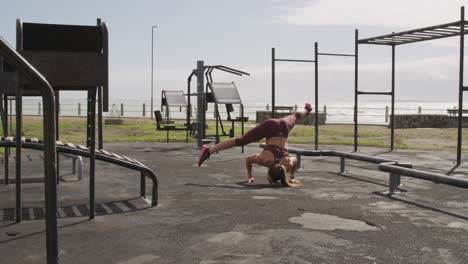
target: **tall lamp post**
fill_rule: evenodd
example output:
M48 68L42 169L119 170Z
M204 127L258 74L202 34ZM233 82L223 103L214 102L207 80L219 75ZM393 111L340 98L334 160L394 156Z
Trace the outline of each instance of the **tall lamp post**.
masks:
M153 86L154 80L153 76L154 60L154 55L153 57L154 51L154 29L158 27L156 26L152 26L152 34L151 51L151 119L154 119L153 101Z

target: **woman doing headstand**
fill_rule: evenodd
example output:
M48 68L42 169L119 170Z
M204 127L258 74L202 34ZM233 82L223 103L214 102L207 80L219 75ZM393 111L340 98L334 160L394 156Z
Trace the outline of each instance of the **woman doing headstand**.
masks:
M212 153L232 148L236 146L243 146L251 143L261 141L264 137L266 140L266 145L264 149L261 153L250 156L246 158L246 166L248 177L244 182L256 182L252 174L252 165L257 164L268 168L268 180L271 184L280 180L283 186L296 186L300 184L293 179L297 164L297 159L294 157L289 157L288 150L288 138L289 132L294 126L299 118L303 117L309 114L312 109L310 104L306 102L305 109L301 112L296 112L286 117L275 119L267 119L254 128L250 130L245 134L239 137L228 139L210 148L204 144L201 150L198 159L198 166L201 166L203 162L209 158ZM286 173L290 173L290 179L286 179Z

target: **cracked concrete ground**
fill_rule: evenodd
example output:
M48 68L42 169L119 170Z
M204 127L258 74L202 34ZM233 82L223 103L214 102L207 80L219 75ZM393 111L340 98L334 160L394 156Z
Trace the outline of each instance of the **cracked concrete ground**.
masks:
M117 263L121 264L152 263L468 263L468 190L404 177L402 192L390 198L380 193L388 189L388 174L376 171L376 165L353 161L347 162L347 174L338 176L339 159L330 157L303 158L303 170L295 176L305 184L298 188L284 188L266 183L266 168L254 167L257 183L248 185L238 184L246 175L240 149L229 150L213 156L202 168L194 166L198 153L193 144L129 143L114 143L104 145L108 150L137 159L149 166L158 174L160 182L160 205L152 208L139 197L139 176L136 172L97 161L96 186L96 218L92 221L87 218L88 189L87 160L83 180L76 182L76 175L70 175L70 160L62 158L61 172L63 180L58 186L59 244L61 263ZM42 161L37 151L24 151L32 160L25 158L23 164L24 176L28 183L23 183L23 223L14 224L15 184L0 185L0 263L45 263L45 228L43 205ZM362 148L361 153L412 162L417 168L443 173L452 169L455 154L446 152L398 151L390 153L374 148ZM454 177L468 178L467 169L462 166L455 171ZM259 151L258 144L246 147L246 154ZM335 146L322 149L351 150L346 147ZM10 160L11 178L14 178L14 163ZM148 194L152 184L147 181ZM0 175L1 180L4 172L2 165ZM306 149L313 146L295 146Z

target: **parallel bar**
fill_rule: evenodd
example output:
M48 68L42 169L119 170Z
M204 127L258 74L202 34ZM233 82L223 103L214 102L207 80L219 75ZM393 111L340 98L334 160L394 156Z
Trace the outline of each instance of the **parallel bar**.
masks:
M275 59L275 61L291 62L301 62L312 63L316 61L312 60L307 60L291 59Z
M392 92L381 92L365 91L358 91L357 94L360 95L392 95Z
M336 56L351 57L355 57L355 55L353 54L347 54L331 53L318 53L318 55L329 56Z
M463 93L465 91L468 91L468 87L467 86L463 86L462 89Z
M424 180L432 181L432 182L444 184L464 188L468 188L468 180L463 179L454 177L452 177L441 174L429 172L413 169L401 167L396 165L384 164L380 164L377 168L381 171L397 174L403 176L407 176Z

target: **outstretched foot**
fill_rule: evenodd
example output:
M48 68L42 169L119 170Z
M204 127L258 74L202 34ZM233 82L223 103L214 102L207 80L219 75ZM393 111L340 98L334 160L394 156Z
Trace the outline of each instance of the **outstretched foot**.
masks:
M209 159L210 155L209 151L209 147L207 145L203 145L200 151L200 153L198 159L198 166L200 167L203 163L205 160Z
M310 103L305 103L305 105L304 109L307 110L308 114L309 113L312 111L312 107Z

